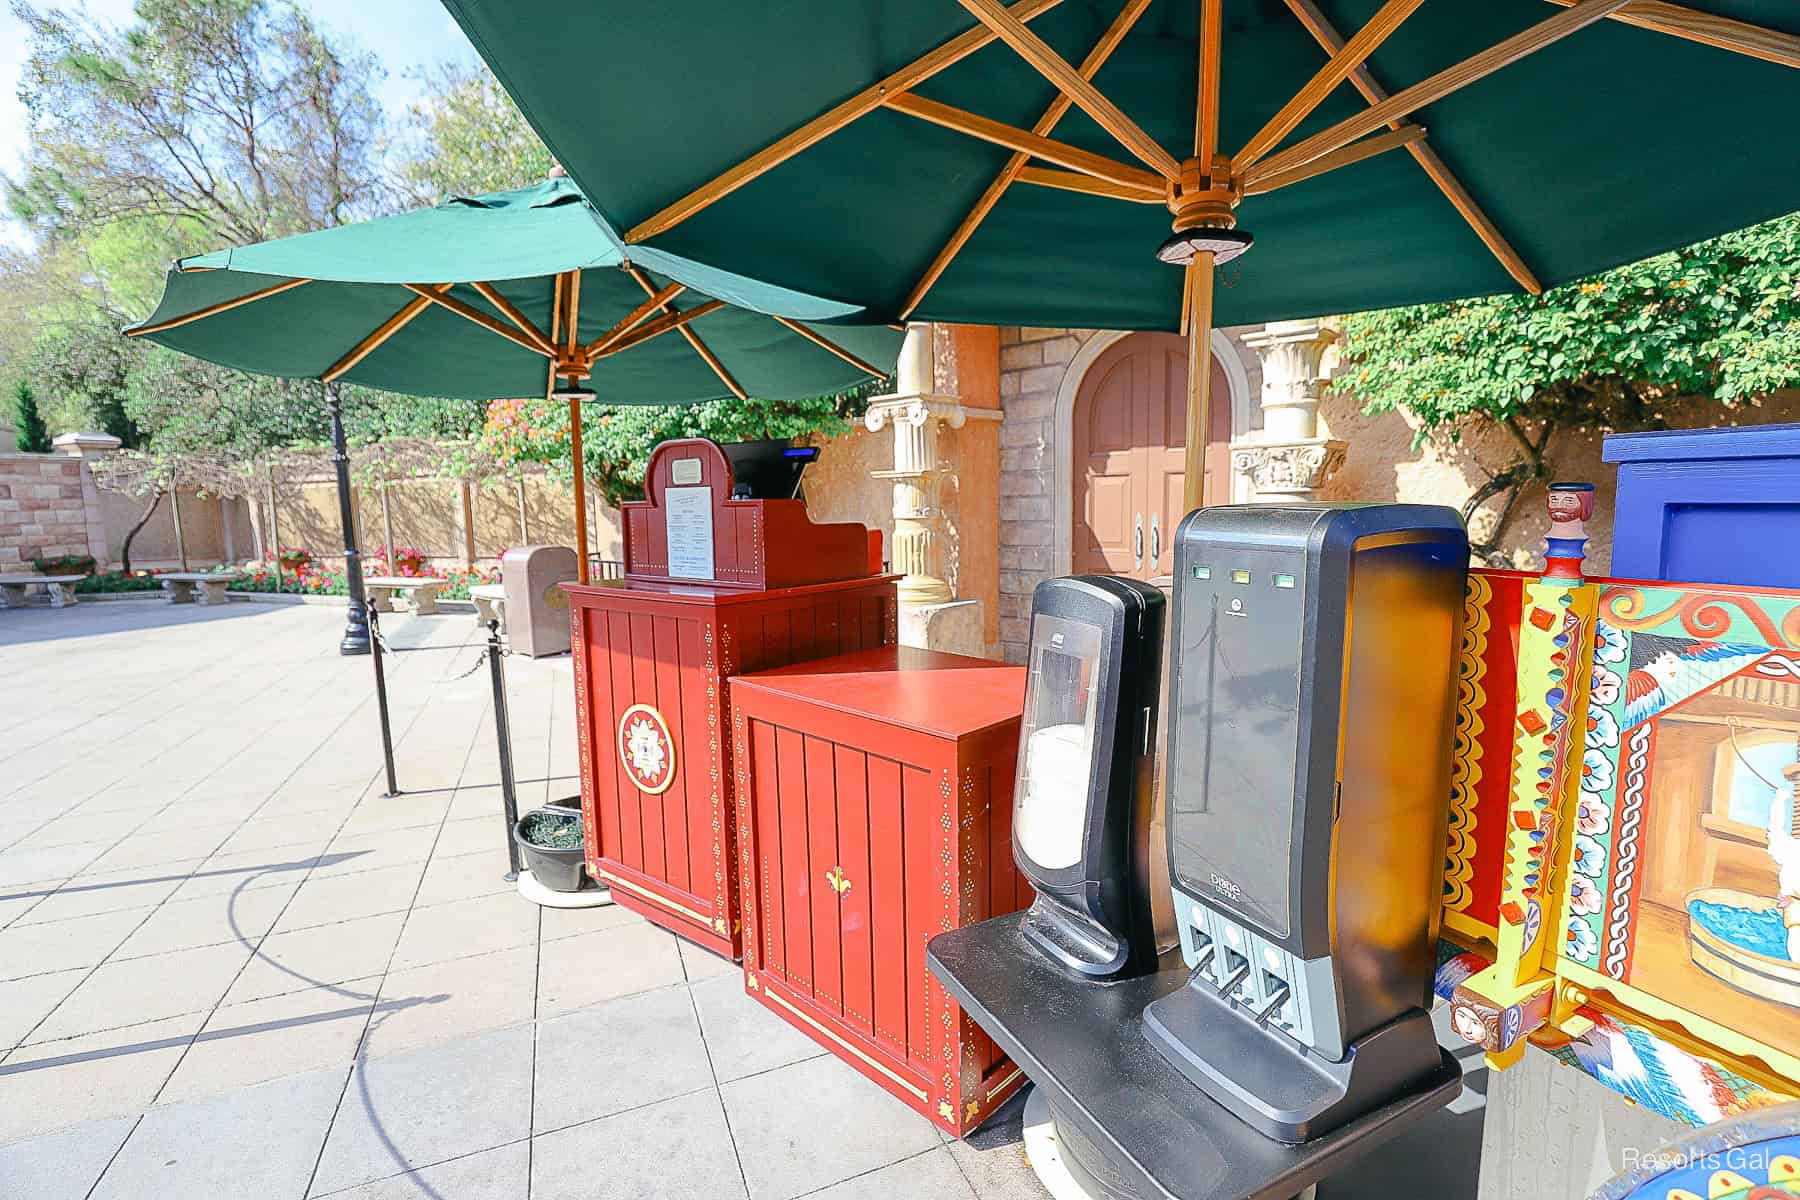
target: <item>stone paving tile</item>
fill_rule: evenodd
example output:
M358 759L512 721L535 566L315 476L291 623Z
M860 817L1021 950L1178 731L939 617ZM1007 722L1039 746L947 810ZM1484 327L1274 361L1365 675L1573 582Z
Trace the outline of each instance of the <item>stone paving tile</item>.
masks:
M531 1200L587 1200L602 1195L611 1200L672 1200L677 1197L725 1200L746 1195L732 1140L717 1093L709 1089L534 1138L531 1172Z
M498 849L504 854L506 844L504 838L505 829L498 792L489 797L493 810L491 815L448 821L444 825L437 839L434 854L438 856L454 856Z
M674 935L646 923L625 925L545 944L538 969L538 1015L545 1016L578 1008L616 997L682 982L683 975Z
M306 879L273 928L277 933L408 909L419 886L424 864L407 864L348 875Z
M331 1200L528 1200L530 1145L525 1141L519 1141L330 1194Z
M0 1182L6 1195L23 1200L84 1200L137 1120L132 1116L92 1122L0 1147Z
M75 1038L24 1046L14 1050L0 1067L0 1144L99 1118L134 1114L148 1107L202 1020L200 1013L124 1027Z
M691 982L718 976L728 975L742 982L743 972L741 965L728 958L684 940L678 939L678 948L686 977Z
M109 956L152 913L150 908L120 910L46 924L18 925L0 931L0 979L11 979L98 964Z
M941 1147L810 1193L807 1200L892 1200L898 1196L909 1200L976 1200L976 1195L947 1148Z
M413 909L395 949L391 970L397 970L536 943L539 908L512 891Z
M84 967L0 982L0 1051L9 1049L20 1041L71 992L88 976L90 970Z
M267 932L293 894L297 882L181 901L169 900L154 910L141 927L131 934L112 956L115 960L144 957L172 951L235 942L251 947Z
M211 1010L250 957L250 948L236 943L169 952L149 958L109 962L95 969L27 1039L27 1044L86 1034L130 1024L154 1021L190 1013L202 1014Z
M285 846L216 854L194 866L191 878L184 879L171 898L178 901L294 883L304 879L324 855L316 841Z
M346 818L344 814L332 809L284 815L266 815L259 810L247 819L216 848L220 854L235 854L252 850L294 845L313 845L320 850L335 837ZM229 819L235 822L238 818L234 816Z
M203 827L127 837L88 864L83 873L124 871L130 869L149 869L161 864L184 862L205 858L216 852L228 834L228 828Z
M712 1090L714 1078L692 1002L685 987L675 986L617 999L539 1024L533 1130L544 1131L576 1124L704 1088Z
M450 804L450 796L442 794L423 795L404 793L398 797L384 798L376 795L365 798L344 824L342 833L352 836L369 833L440 825Z
M753 1200L786 1200L929 1150L939 1144L933 1125L835 1058L819 1057L726 1084L720 1088Z
M717 1078L722 1083L777 1068L827 1053L824 1048L746 994L741 976L719 976L693 984L691 990Z
M93 1200L191 1200L196 1197L260 1197L299 1196L299 1184L315 1162L343 1088L343 1070L305 1073L212 1098L157 1107L143 1117L93 1192Z
M258 945L255 955L225 994L225 1002L234 1004L268 996L380 974L386 970L406 915L399 912L341 922L337 924L271 934Z
M625 926L650 924L643 916L616 904L610 904L584 909L565 909L545 908L541 910L541 929L540 940L547 943L556 940Z
M520 1026L462 1040L456 1044L360 1063L353 1072L321 1156L311 1192L316 1195L340 1190L526 1137L531 1079L532 1029Z
M55 883L87 867L108 848L105 844L85 843L57 846L8 853L0 858L0 890L24 890L26 884Z
M214 1011L159 1095L159 1102L166 1103L210 1095L288 1075L325 1068L348 1068L354 1059L376 999L380 977L368 977L329 988L312 988L239 1004L223 1005Z
M427 866L415 904L423 906L501 893L517 894L515 883L503 878L510 867L504 849L454 855L436 854Z
M13 926L59 921L98 913L153 906L172 896L199 864L199 859L189 862L100 874L77 875L46 894L12 922Z
M1025 1154L1022 1131L1024 1106L1029 1091L1029 1086L1007 1102L982 1126L963 1139L947 1139L947 1149L977 1194L985 1200L1048 1200L1049 1194L1037 1177Z
M317 877L347 874L407 863L422 862L431 856L433 829L390 831L337 836L325 850L325 857L334 861L321 862L314 872Z
M390 972L381 987L381 1008L372 1022L363 1053L371 1057L390 1055L443 1040L531 1020L533 1004L533 970L538 950L532 946Z

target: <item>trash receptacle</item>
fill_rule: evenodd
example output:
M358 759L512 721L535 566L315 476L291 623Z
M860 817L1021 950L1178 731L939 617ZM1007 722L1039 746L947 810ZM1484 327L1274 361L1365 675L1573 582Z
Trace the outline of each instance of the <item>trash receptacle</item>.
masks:
M568 597L561 585L576 580L578 573L576 551L565 546L527 546L507 550L502 559L501 571L505 597L507 635L512 652L536 658L570 651Z

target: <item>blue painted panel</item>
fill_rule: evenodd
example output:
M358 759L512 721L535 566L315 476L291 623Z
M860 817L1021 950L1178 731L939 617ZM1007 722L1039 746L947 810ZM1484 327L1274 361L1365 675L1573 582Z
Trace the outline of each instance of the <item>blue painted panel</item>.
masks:
M1617 577L1800 588L1800 558L1786 549L1800 544L1800 425L1771 426L1613 435L1605 439L1603 458L1620 464L1615 506L1612 574Z

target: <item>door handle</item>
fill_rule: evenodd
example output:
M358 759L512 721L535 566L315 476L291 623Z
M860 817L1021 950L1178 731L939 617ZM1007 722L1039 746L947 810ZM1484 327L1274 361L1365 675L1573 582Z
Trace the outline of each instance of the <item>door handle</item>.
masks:
M1150 561L1153 568L1160 560L1161 552L1160 513L1153 513L1151 517L1151 538Z
M1143 518L1141 512L1135 516L1134 537L1133 541L1134 569L1141 569L1143 564L1144 548L1144 537Z

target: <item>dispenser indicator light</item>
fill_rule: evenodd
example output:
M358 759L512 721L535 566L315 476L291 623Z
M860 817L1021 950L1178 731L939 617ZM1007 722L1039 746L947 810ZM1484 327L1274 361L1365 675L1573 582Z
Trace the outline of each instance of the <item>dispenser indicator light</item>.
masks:
M1245 585L1250 583L1251 579L1251 573L1248 569L1233 569L1230 573L1230 579L1234 584Z
M1296 585L1296 579L1293 574L1278 573L1273 576L1273 582L1275 587L1285 589L1293 589Z
M1210 579L1211 575L1211 571L1210 566L1197 564L1192 567L1192 574L1195 579L1204 580Z

